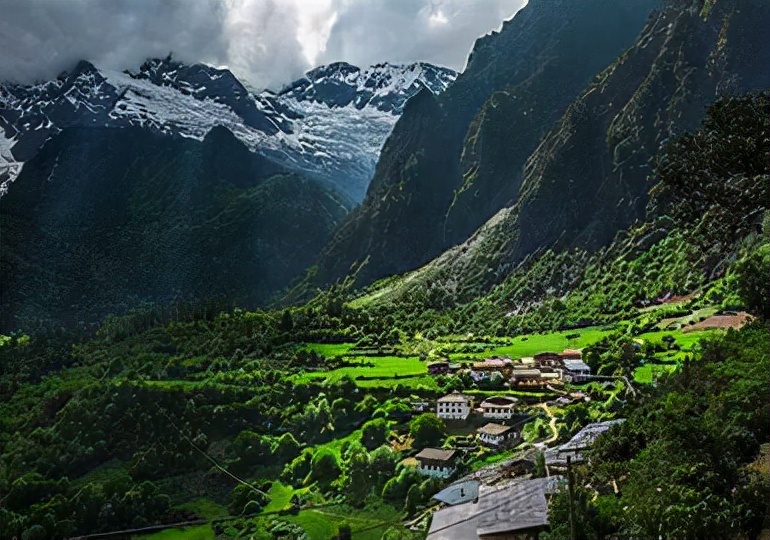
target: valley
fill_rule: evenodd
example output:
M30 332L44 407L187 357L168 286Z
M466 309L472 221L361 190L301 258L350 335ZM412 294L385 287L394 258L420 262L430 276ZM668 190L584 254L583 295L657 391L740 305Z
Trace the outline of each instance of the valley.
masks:
M251 90L227 69L151 57L139 69L113 72L83 61L56 79L31 85L0 84L0 513L0 539L262 540L457 540L671 538L758 539L770 535L770 156L770 4L761 0L532 0L511 19L476 42L461 73L422 62L356 67L343 61L319 66L276 92Z

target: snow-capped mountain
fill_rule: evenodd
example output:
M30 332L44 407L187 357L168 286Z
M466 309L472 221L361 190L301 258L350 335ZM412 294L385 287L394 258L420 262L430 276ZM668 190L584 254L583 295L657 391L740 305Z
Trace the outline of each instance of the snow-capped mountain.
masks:
M0 125L4 133L0 140L0 196L18 175L23 163L33 157L50 137L68 127L103 126L115 127L140 126L163 134L202 140L212 127L220 125L228 129L249 148L285 166L329 183L356 202L362 199L384 142L409 99L424 87L435 94L442 91L457 77L454 71L424 63L405 65L380 64L364 70L345 63L336 63L314 69L277 93L249 91L230 71L199 64L186 65L167 58L147 61L135 72L103 71L84 61L54 80L31 86L11 84L0 85Z

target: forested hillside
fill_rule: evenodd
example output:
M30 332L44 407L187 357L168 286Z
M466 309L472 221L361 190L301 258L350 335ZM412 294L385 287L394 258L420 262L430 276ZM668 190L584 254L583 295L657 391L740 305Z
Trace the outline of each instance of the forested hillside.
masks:
M349 210L341 196L315 182L289 172L251 152L224 127L214 128L202 142L165 137L136 128L118 129L80 128L63 131L23 168L21 175L0 201L1 257L0 304L2 311L0 326L3 330L45 331L64 326L88 330L111 314L122 314L134 309L191 302L249 306L263 305L298 276L313 260L333 228Z

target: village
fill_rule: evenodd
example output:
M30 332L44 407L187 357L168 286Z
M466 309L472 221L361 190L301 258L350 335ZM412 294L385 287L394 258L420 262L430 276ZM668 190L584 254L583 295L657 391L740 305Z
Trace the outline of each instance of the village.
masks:
M419 472L424 476L445 479L449 484L432 497L439 505L433 505L428 540L464 540L481 539L502 540L538 538L539 533L548 529L548 502L551 496L566 487L571 465L583 463L586 458L585 453L600 434L624 420L618 419L588 424L564 444L549 446L557 437L535 444L522 444L522 429L536 417L522 411L531 409L518 398L502 393L486 397L478 402L471 396L456 390L437 399L434 406L426 402L413 402L414 412L435 411L435 415L453 429L470 433L466 438L448 438L454 442L443 446L422 448L414 457ZM583 360L580 350L568 349L560 353L546 352L514 360L507 358L490 358L467 365L436 361L427 367L431 375L455 375L465 372L476 382L495 380L510 388L547 388L565 396L558 398L560 404L567 404L582 396L580 392L567 393L558 388L591 381L591 370ZM468 473L462 463L470 448L470 440L492 452L510 451L510 458ZM544 468L537 472L538 460Z

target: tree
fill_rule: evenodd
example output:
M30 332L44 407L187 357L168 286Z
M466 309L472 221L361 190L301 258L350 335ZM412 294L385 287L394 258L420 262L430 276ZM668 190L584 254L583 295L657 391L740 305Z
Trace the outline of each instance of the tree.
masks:
M231 493L231 501L228 510L232 515L251 514L259 512L262 507L270 501L265 494L253 487L245 484L238 484Z
M764 244L736 263L734 271L736 275L738 291L740 297L749 312L766 320L770 320L770 244Z
M277 441L273 449L273 454L283 462L288 462L296 458L300 452L300 445L291 433L284 433Z
M335 454L327 449L323 449L316 452L311 461L311 470L308 480L317 482L322 489L328 489L333 481L337 479L342 472Z
M400 455L388 446L380 446L370 454L369 476L372 484L374 485L378 492L387 480L393 477Z
M280 330L285 332L289 332L293 329L294 325L293 318L290 310L285 309L282 313L279 325Z
M437 445L441 443L446 434L446 428L444 422L433 413L426 413L413 418L410 422L410 433L414 440L414 446L420 448Z
M372 450L386 443L390 431L386 420L382 418L378 418L367 422L363 425L361 441L364 446L367 450Z

